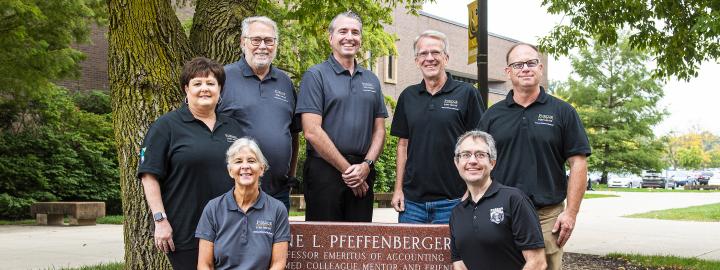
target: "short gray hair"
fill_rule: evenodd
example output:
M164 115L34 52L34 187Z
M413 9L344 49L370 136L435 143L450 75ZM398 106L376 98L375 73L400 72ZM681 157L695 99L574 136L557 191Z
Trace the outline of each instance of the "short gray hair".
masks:
M247 148L255 154L258 160L264 168L264 170L268 170L269 166L268 162L257 143L255 140L249 137L242 137L244 138L237 139L228 149L226 153L226 161L229 165L232 161L232 158L239 153L242 148Z
M489 154L490 160L497 160L497 152L495 144L495 141L491 135L485 132L478 130L472 130L465 133L458 138L455 148L455 155L459 154L459 147L463 141L469 138L474 139L482 139L488 146L489 150Z
M278 43L279 41L279 34L277 24L271 19L265 16L251 16L253 17L248 17L243 20L241 24L241 37L247 37L247 33L249 32L249 27L251 24L256 22L264 24L268 26L272 27L275 34L274 39L275 37L275 42Z
M443 51L445 55L449 55L449 40L446 34L436 30L426 30L414 39L413 45L413 49L415 53L416 56L418 52L417 49L417 44L419 40L426 37L431 38L437 39L442 41L444 46Z
M362 34L362 20L359 15L355 13L352 11L346 11L335 16L331 21L328 28L328 33L331 34L334 32L335 28L334 23L335 25L336 20L340 18L340 17L344 17L353 19L359 22L360 26L360 31Z

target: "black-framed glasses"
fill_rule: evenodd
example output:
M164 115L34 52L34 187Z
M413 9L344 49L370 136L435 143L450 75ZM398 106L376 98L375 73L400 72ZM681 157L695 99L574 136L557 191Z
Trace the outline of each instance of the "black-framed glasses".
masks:
M264 42L266 46L271 46L275 44L275 40L277 40L273 37L245 37L245 38L250 40L251 45L256 46L260 46L261 42Z
M488 152L480 151L472 152L466 151L462 151L464 152L457 153L455 157L463 161L466 161L470 159L470 157L474 157L478 160L483 160L481 159L489 158L489 154Z
M531 68L535 67L539 64L540 60L538 59L530 59L532 60L524 61L525 62L521 61L512 63L507 66L517 70L522 69L525 65L529 68Z
M444 52L440 51L428 51L424 52L420 52L416 54L416 57L420 59L425 59L430 55L432 55L433 58L437 58Z

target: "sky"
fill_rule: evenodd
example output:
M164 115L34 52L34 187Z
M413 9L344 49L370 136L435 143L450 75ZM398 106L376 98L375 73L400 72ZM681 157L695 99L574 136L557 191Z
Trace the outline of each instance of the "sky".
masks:
M670 113L663 122L654 127L655 135L660 136L672 131L682 134L692 130L706 130L720 136L720 103L720 92L717 85L713 86L713 77L720 76L720 63L716 61L703 63L700 68L698 77L692 79L688 82L673 80L669 80L664 87L665 96L657 105L666 109ZM529 43L536 44L539 38L549 33L553 26L570 19L561 15L550 15L541 4L542 0L488 0L488 31L492 33ZM471 0L438 0L434 3L424 4L423 11L440 17L467 25L468 21L467 5ZM559 59L549 59L548 68L548 76L550 80L558 80L565 81L572 71L570 63L566 56Z

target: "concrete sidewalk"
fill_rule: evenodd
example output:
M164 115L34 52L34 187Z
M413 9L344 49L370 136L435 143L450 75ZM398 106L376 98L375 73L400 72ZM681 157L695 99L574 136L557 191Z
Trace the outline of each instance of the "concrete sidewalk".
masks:
M622 197L590 199L583 202L574 233L565 250L571 252L605 255L610 252L637 253L651 255L657 254L720 260L720 222L691 222L645 219L623 218L624 215L657 210L707 204L720 202L720 193L623 193L601 192L615 194ZM0 259L3 263L2 269L55 269L123 260L123 242L122 225L98 225L83 227L9 226L0 226ZM397 213L391 209L375 209L373 221L392 223L397 222ZM292 217L291 220L302 220L302 217Z

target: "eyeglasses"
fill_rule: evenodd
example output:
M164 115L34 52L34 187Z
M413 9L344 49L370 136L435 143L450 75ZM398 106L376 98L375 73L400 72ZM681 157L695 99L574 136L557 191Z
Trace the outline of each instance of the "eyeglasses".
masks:
M459 153L455 155L455 157L463 161L469 160L471 156L472 157L474 156L477 160L481 160L487 158L489 158L489 152L479 151L473 152L465 151Z
M424 52L420 52L416 54L416 57L419 59L425 59L430 55L432 55L433 58L437 58L444 52L438 51L428 51Z
M251 45L256 46L260 46L261 42L264 42L266 46L271 46L275 44L275 38L273 37L264 37L266 38L260 37L245 37L245 38L250 40Z
M528 68L532 68L537 66L538 65L540 60L538 59L530 59L532 60L524 61L525 62L521 61L512 63L507 66L510 67L517 70L522 69L526 64Z

